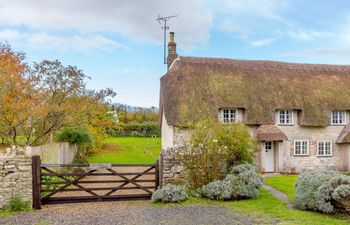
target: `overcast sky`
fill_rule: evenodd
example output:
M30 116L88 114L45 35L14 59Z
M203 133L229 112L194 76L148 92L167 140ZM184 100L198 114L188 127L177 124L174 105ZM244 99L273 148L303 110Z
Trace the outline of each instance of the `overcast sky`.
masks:
M160 15L179 15L170 22L170 30L176 32L175 37L180 55L189 56L221 57L239 59L262 59L294 62L344 64L350 64L350 4L348 0L334 0L330 1L308 0L158 0L0 0L0 41L10 43L14 49L25 52L29 62L45 59L58 59L64 63L77 66L93 79L87 81L89 89L98 89L112 87L118 94L114 101L139 106L158 106L159 94L159 79L167 70L163 64L162 31L155 19Z

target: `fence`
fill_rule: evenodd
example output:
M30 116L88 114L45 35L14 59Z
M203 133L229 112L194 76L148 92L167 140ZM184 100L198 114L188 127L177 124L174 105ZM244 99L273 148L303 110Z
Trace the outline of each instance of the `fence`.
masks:
M78 148L76 144L71 144L67 142L63 142L61 143L51 143L39 146L31 147L26 147L26 154L31 156L35 155L39 155L43 163L59 163L63 164L72 163Z

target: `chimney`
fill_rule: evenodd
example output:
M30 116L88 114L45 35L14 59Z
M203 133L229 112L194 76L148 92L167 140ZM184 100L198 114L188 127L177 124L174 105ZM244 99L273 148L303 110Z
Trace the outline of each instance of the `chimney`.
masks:
M168 53L167 62L168 70L170 66L177 57L178 56L176 50L176 43L174 41L174 32L170 32L170 39L168 45Z

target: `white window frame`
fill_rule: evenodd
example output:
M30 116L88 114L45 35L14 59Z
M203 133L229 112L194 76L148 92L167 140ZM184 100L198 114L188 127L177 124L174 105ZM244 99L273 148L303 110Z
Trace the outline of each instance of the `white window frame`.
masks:
M303 139L299 139L301 140L294 140L294 144L293 155L298 156L308 156L310 151L309 151L310 149L309 140ZM301 144L300 150L300 154L297 154L296 152L296 148L297 142L300 142ZM306 153L303 153L302 145L304 141L305 143L306 141Z
M264 145L265 151L268 150L272 150L273 146L273 145L272 141L265 141L265 147Z
M278 124L281 125L292 125L294 124L293 111L294 110L279 110L278 113Z
M346 111L345 111L335 110L337 111L332 111L331 116L331 124L334 125L346 125L347 121L347 117L346 119L347 114ZM340 118L341 117L343 118Z
M224 124L233 124L237 122L237 110L233 108L222 108L221 111L221 122ZM227 116L225 119L226 114ZM229 112L226 112L227 111Z
M328 156L332 156L332 141L328 140L319 140L317 143L317 156L327 157ZM326 144L327 143L329 143L329 148L330 146L329 153L330 154L325 154L326 152L326 148L325 150ZM320 147L322 143L323 149L323 154L320 154Z

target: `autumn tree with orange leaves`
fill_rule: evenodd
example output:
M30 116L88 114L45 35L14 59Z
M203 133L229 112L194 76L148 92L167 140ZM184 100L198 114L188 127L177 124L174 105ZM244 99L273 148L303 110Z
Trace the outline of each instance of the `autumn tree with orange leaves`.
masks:
M18 144L18 137L25 138L25 145L36 145L45 143L51 134L53 134L62 127L73 126L84 126L97 133L103 133L106 127L111 125L112 121L107 115L108 108L106 102L109 97L114 97L115 93L110 89L98 91L87 91L84 80L88 78L82 71L72 66L63 66L58 60L54 61L45 60L39 63L36 63L31 67L24 63L24 54L15 52L7 45L0 45L0 136L3 144Z

